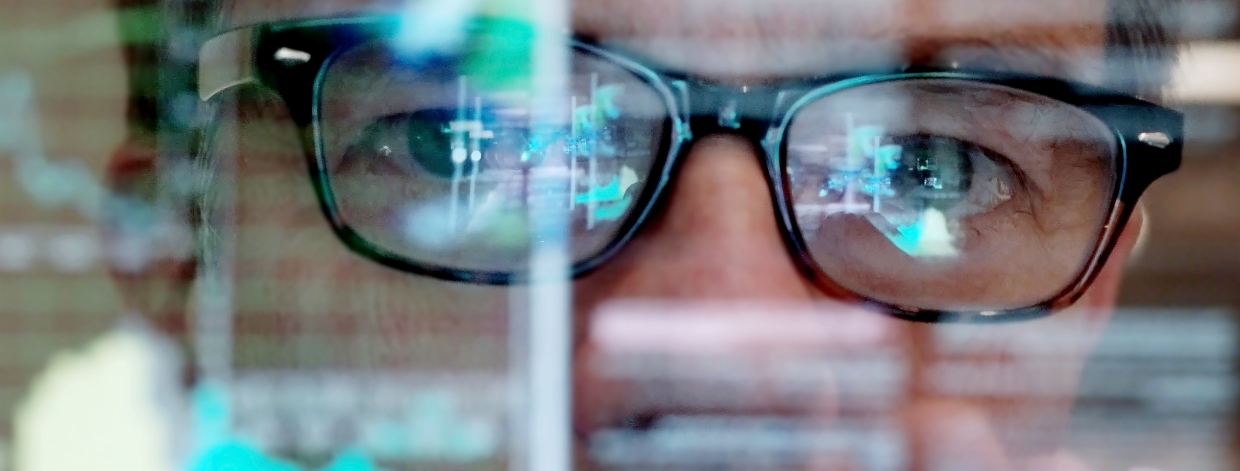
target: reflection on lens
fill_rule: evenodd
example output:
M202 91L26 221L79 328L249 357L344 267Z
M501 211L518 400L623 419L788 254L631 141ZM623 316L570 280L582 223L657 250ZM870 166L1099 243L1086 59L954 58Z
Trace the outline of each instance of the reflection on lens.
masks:
M907 195L916 207L918 201L923 202L921 209L934 208L941 212L952 208L961 203L968 194L973 170L968 152L970 145L959 140L946 137L921 135L893 138L894 146L898 146L900 157L895 166L898 171L892 174L890 186L894 193Z
M471 71L468 61L444 60L409 62L383 45L373 44L346 53L330 65L323 80L320 123L331 186L341 218L371 245L414 262L457 270L511 272L528 270L530 249L542 224L566 225L574 261L580 261L605 249L619 234L643 190L666 137L667 108L658 90L630 71L585 52L575 52L562 109L549 112L532 109L537 101L518 80L490 80ZM552 115L564 125L549 128L533 117Z
M1115 148L1111 132L1096 118L1070 105L1014 89L968 81L941 79L916 79L864 85L821 97L801 107L786 132L787 168L797 224L811 254L826 275L847 289L875 300L913 308L952 310L987 310L1026 307L1049 299L1073 282L1090 258L1109 212L1115 177Z

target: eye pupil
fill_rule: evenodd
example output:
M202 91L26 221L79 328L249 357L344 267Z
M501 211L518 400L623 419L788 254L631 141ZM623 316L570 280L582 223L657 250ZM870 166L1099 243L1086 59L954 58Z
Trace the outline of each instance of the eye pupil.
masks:
M423 170L441 178L451 178L454 168L453 163L450 158L452 151L449 133L445 132L445 125L453 119L449 110L433 109L415 111L409 115L406 129L409 154Z
M893 172L892 183L895 190L909 201L919 205L919 209L932 208L945 211L964 201L968 196L972 183L973 166L971 160L972 146L959 140L938 136L901 136L893 141L902 147L901 168Z

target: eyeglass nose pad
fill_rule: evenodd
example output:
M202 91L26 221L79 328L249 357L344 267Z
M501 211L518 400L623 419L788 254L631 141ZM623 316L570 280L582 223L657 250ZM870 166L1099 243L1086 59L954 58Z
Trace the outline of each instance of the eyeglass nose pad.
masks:
M737 109L737 103L736 98L730 98L719 108L718 115L718 125L722 128L735 129L739 129L741 125L739 119Z

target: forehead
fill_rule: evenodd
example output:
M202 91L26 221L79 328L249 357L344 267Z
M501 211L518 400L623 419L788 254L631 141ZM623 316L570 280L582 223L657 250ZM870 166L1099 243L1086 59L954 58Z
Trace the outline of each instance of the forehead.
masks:
M641 56L664 67L718 79L747 79L820 74L894 63L1008 69L1094 81L1102 68L1108 0L568 0L573 31ZM226 23L239 25L278 20L354 14L400 13L420 4L455 0L224 0L233 2Z

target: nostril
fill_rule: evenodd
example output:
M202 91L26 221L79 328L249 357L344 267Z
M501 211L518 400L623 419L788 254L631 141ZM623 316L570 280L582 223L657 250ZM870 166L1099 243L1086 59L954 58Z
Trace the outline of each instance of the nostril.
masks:
M645 302L609 303L587 317L589 335L575 357L574 429L589 461L608 469L669 469L667 463L692 464L695 469L804 469L813 459L826 458L845 460L866 450L872 437L893 433L899 422L892 412L901 399L903 362L900 354L896 321L852 306L832 303L726 302ZM768 460L775 455L782 461L776 467Z

